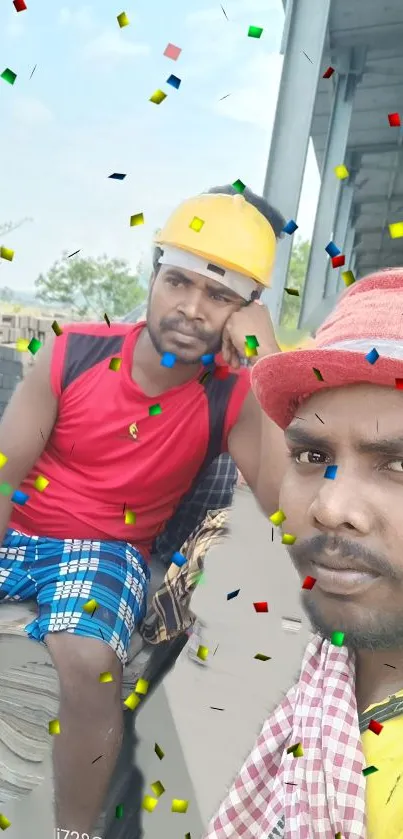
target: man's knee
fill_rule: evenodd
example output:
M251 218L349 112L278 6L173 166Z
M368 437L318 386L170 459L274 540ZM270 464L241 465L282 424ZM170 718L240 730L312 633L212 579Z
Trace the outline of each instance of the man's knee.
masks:
M86 703L89 712L96 712L97 707L109 708L121 699L122 666L113 650L106 644L100 640L80 636L65 632L59 632L46 635L45 640L58 675L61 694L61 698L70 704L79 705Z

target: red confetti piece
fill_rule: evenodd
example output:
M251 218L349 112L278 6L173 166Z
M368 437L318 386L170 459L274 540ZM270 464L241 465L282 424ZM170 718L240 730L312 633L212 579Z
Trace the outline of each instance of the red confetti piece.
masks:
M338 255L333 257L331 261L332 261L332 264L333 268L336 268L344 266L345 262L345 257L342 253Z
M396 113L392 113L388 114L388 119L390 127L400 127L401 123L400 117L399 113L395 112Z
M17 12L20 12L26 10L27 8L26 4L25 4L24 0L13 0L13 5L14 5Z
M312 590L313 587L316 581L316 578L312 578L314 577L308 575L304 580L302 585L302 589L311 590Z
M380 723L377 721L371 718L368 728L370 731L378 735L380 734L384 726Z
M227 365L223 366L217 366L214 372L214 378L221 380L224 380L228 378L229 374L229 368Z
M395 381L395 385L396 389L403 390L403 378L396 378Z
M335 71L333 67L331 66L329 66L323 75L322 78L327 79L331 77Z
M263 601L261 602L256 602L253 604L256 612L259 613L267 613L268 611L268 603L267 601Z

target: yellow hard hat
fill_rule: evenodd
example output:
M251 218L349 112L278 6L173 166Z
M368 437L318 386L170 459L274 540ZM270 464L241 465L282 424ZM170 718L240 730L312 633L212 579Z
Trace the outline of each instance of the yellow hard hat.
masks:
M155 244L161 247L168 246L179 248L205 258L213 263L249 277L265 287L269 287L276 251L276 238L273 228L263 215L240 194L233 195L217 194L202 194L181 203L174 211L163 228L155 237Z

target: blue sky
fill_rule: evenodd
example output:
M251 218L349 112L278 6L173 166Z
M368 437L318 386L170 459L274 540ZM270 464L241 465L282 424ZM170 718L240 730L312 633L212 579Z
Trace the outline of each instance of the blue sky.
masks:
M26 0L27 10L17 14L11 0L3 0L0 10L0 72L8 67L18 75L13 87L0 79L1 145L0 223L32 218L0 242L16 251L13 263L2 262L0 283L19 290L32 288L40 271L46 272L63 251L82 250L82 255L123 257L134 269L140 258L148 258L152 234L178 202L211 186L240 179L257 192L262 191L282 64L279 53L283 23L282 0L221 0L229 21L216 0L150 0L119 6L108 0L90 6L74 0L62 7L50 0ZM311 236L319 182L315 161L310 152L298 219L301 236ZM162 55L169 41L183 49L176 63ZM168 93L167 99L158 107L148 100L157 87ZM143 211L146 225L130 229L130 215ZM260 40L246 37L249 25L261 26L265 30ZM171 72L183 79L179 91L165 83ZM124 10L131 24L120 30L116 18ZM107 179L114 171L128 173L124 182Z

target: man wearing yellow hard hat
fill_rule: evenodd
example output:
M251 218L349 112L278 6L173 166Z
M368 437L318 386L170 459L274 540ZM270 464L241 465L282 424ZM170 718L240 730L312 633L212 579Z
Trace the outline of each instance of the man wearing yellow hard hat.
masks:
M278 487L287 462L282 431L264 414L250 388L249 370L241 364L278 351L269 312L257 302L263 288L268 288L284 218L264 200L245 188L242 195L233 187L219 187L182 203L172 214L157 237L146 319L139 323L76 323L67 325L38 352L34 366L14 393L0 424L0 462L4 492L0 497L0 599L36 600L37 616L25 629L30 638L47 645L60 681L59 735L54 738L54 767L57 827L90 835L97 818L120 748L123 721L122 674L132 634L143 621L146 612L152 545L190 491L219 454L229 452L267 514L278 509ZM187 559L176 551L171 561L180 567ZM102 751L102 757L88 773L88 761ZM141 700L132 693L132 709ZM107 675L111 684L105 685L99 675Z

